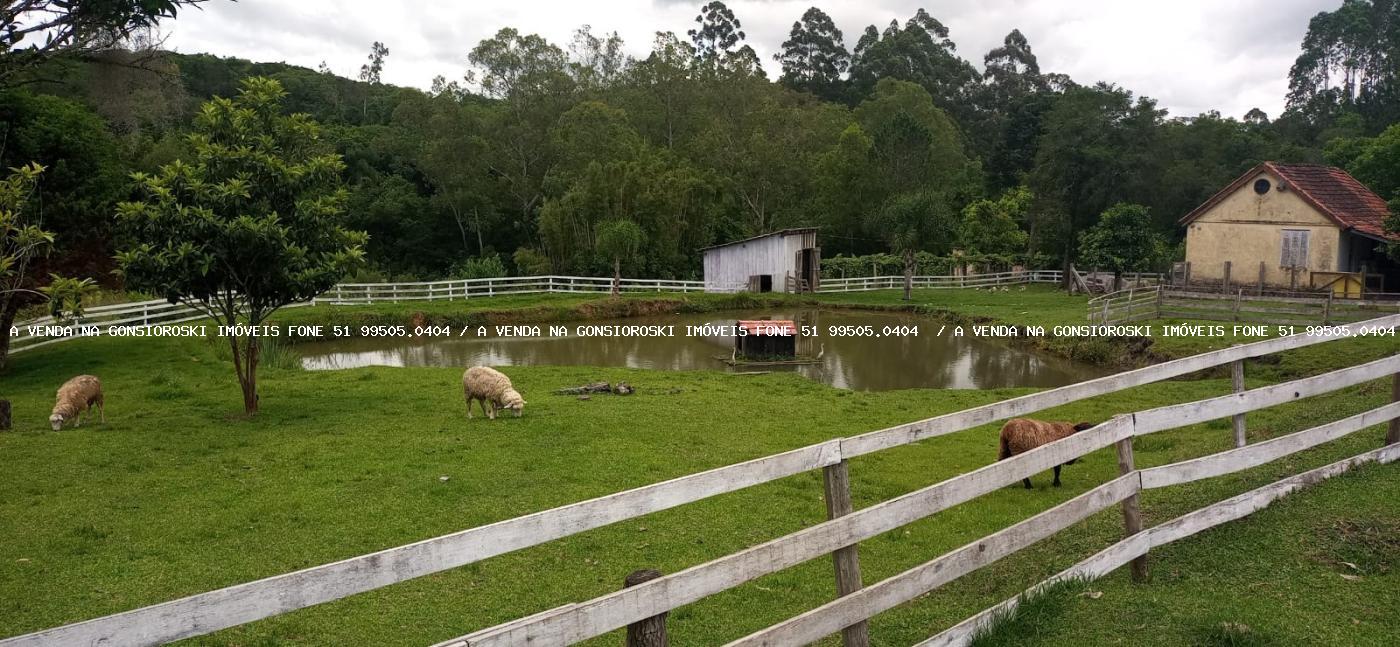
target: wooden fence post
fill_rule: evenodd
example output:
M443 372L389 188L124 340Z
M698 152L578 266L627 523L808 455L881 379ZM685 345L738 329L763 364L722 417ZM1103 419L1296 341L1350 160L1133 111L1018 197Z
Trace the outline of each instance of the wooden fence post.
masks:
M1183 281L1183 287L1188 290L1191 282L1191 262L1186 260Z
M1400 418L1390 420L1385 444L1390 445L1400 443ZM1392 402L1400 402L1400 373L1393 375L1392 392Z
M1243 447L1247 444L1246 427L1246 413L1240 413L1232 417L1235 447ZM1233 361L1231 367L1233 391L1239 393L1245 391L1245 372L1244 359Z
M9 430L11 427L12 418L11 401L0 398L0 430ZM1396 384L1400 384L1399 380Z
M1334 292L1329 291L1325 302L1323 306L1323 311L1322 322L1325 326L1329 323L1333 296Z
M629 624L626 633L626 647L668 647L668 638L666 625L667 611L663 613ZM661 577L662 573L653 569L636 570L625 577L624 588L631 587Z
M1165 298L1165 287L1160 284L1157 286L1156 305L1156 318L1161 319L1163 315L1163 309Z
M1233 318L1233 321L1238 322L1240 317L1240 312L1243 289L1241 288L1237 293L1236 298L1234 301L1232 314Z
M824 468L824 484L826 505L829 519L834 519L852 513L854 509L850 491L849 462L843 459L840 463ZM838 597L848 595L859 590L863 587L857 544L839 549L832 553L834 562ZM866 647L870 645L867 622L862 621L842 629L842 634L845 647Z
M1139 495L1135 493L1122 501L1121 505L1124 519L1125 537L1135 535L1143 530L1143 525L1139 502ZM1116 442L1120 475L1125 475L1134 471L1134 461L1132 443L1132 436ZM1145 554L1132 560L1131 565L1132 580L1139 583L1147 581L1148 575L1148 556Z

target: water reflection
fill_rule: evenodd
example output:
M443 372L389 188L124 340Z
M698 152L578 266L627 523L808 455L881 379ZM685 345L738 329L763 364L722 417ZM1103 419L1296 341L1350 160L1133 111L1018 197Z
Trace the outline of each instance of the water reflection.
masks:
M1053 387L1102 375L1102 370L1030 352L993 340L939 335L940 324L926 318L900 314L814 309L798 311L752 311L636 318L611 321L589 321L585 325L675 325L676 337L558 337L348 338L302 344L303 363L308 369L327 370L372 365L400 366L545 365L617 366L665 370L788 370L836 387L849 389ZM819 335L799 340L799 352L812 356L821 353L821 362L812 365L729 368L722 362L734 345L728 336L693 337L684 335L686 325L730 326L737 319L795 319L801 326L814 326ZM878 335L885 327L918 326L918 336L832 336L830 326L870 326ZM570 332L578 323L567 323Z

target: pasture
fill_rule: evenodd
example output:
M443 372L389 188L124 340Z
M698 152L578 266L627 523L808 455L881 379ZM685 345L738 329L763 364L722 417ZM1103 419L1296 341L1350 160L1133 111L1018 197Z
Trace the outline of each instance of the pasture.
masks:
M529 402L523 419L466 420L457 368L375 368L309 373L289 359L269 362L262 380L262 411L252 420L237 415L237 386L219 345L198 339L94 339L61 344L16 356L0 394L14 401L17 429L0 435L0 536L0 635L15 635L311 566L771 453L1011 397L1026 391L906 390L870 393L835 390L792 375L734 375L572 367L517 367L507 370ZM1381 645L1396 632L1395 546L1374 537L1400 525L1394 467L1370 466L1295 496L1256 516L1154 554L1154 581L1132 586L1121 572L1091 586L1101 597L1072 597L1039 629L1047 639L1110 642L1147 631L1164 644L1200 644L1220 622L1242 623L1267 640ZM820 474L809 473L615 525L495 559L193 640L194 644L426 644L567 602L615 591L628 571L649 566L669 573L824 520ZM1049 488L1049 473L1037 475L1033 492L1012 487L861 544L866 582L878 580L1072 497L1117 475L1111 448L1065 469L1063 488ZM1111 512L874 620L870 631L877 644L911 644L1048 576L1120 536L1120 519ZM673 612L671 634L677 644L719 644L831 599L830 560L818 559ZM855 506L862 507L987 464L995 458L997 427L983 427L852 460ZM1377 428L1250 471L1143 495L1148 524L1379 444ZM1082 300L1038 289L1018 293L926 292L915 299L923 309L1023 324L1082 312ZM1389 400L1389 385L1376 382L1249 415L1251 443L1362 411ZM1063 407L1044 417L1099 421L1117 413L1228 393L1229 378L1206 376L1148 386ZM51 433L44 423L57 383L82 371L104 378L110 423ZM609 307L576 297L515 297L516 301L415 306L428 317L563 318ZM1395 348L1354 339L1291 352L1272 365L1250 365L1250 385L1339 366ZM1139 466L1164 464L1230 447L1228 419L1143 438L1136 447ZM288 321L409 316L403 306L289 310ZM596 379L625 380L639 388L634 397L596 396L586 402L548 392ZM897 293L821 297L845 305L900 306Z

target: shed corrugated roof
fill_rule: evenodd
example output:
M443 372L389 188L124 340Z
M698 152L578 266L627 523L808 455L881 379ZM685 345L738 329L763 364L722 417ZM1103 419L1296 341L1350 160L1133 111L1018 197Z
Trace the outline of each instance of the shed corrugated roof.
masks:
M1247 172L1181 219L1180 224L1188 224L1242 186L1261 171L1269 171L1279 177L1306 202L1344 229L1350 229L1367 236L1400 241L1400 235L1386 232L1384 223L1389 214L1387 203L1345 171L1334 167L1312 164L1286 164L1274 162L1263 162Z
M807 228L796 228L786 229L719 244L709 246L701 248L700 251L705 251L748 242L772 236L778 236L797 235L819 231L817 227L809 227Z

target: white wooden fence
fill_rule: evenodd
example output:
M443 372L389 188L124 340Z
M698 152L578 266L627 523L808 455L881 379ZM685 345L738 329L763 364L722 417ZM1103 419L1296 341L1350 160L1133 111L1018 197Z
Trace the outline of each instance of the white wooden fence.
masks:
M934 289L987 288L1034 283L1058 284L1064 276L1060 270L1027 270L1023 271L968 275L930 276L912 276L913 287L919 289ZM905 279L901 274L888 276L856 277L837 279L822 279L817 291L821 293L894 289L903 289Z
M83 316L74 321L60 322L49 316L14 324L19 333L11 338L11 354L55 343L82 338L81 332L84 327L98 327L104 336L109 326L127 326L145 328L183 323L206 318L205 314L196 309L183 304L172 304L164 299L107 305L85 309ZM312 304L308 302L292 304L285 307L298 307Z
M293 304L288 307L322 304L339 305L463 300L511 294L549 293L605 293L611 291L612 277L540 276L392 283L345 283L337 285L309 302ZM171 304L163 299L88 308L77 322L63 323L48 317L17 323L18 335L11 336L11 354L75 338L83 326L107 327L120 325L146 327L187 322L203 318L197 310L182 304ZM915 288L982 288L1030 283L1057 283L1061 274L1058 270L1033 270L1024 272L966 276L915 276ZM620 290L626 292L684 293L704 291L704 281L653 279L621 279ZM862 291L903 288L903 276L858 278L823 282L821 292Z
M389 302L455 300L510 294L543 293L583 293L610 292L612 284L612 277L545 276L515 277L400 283L349 283L339 284L318 297L316 301L334 304L363 304ZM704 281L649 279L622 279L619 283L620 292L698 292L704 289Z
M1093 298L1087 304L1089 320L1094 323L1115 324L1158 318L1172 318L1236 322L1250 324L1306 326L1360 321L1391 313L1400 313L1400 295L1373 294L1364 299L1342 299L1331 295L1310 297L1258 296L1239 288L1232 294L1189 291L1160 286L1131 288Z
M860 510L852 510L848 474L850 458L1218 366L1338 339L1334 336L1295 335L1241 345L854 436L834 439L794 450L331 563L126 612L2 640L0 647L100 644L109 646L157 644L205 634L457 567L632 518L820 468L824 469L829 520L768 542L607 595L545 611L441 643L445 645L563 645L591 638L826 554L834 555L841 598L732 643L738 645L804 644L848 627L847 641L862 645L864 620L1029 545L1114 504L1123 506L1127 538L1061 575L1100 575L1134 559L1143 569L1149 549L1247 514L1290 491L1365 462L1390 462L1400 456L1400 446L1392 445L1242 495L1148 530L1142 530L1136 495L1140 490L1177 484L1251 467L1381 422L1392 421L1387 443L1400 442L1400 404L1392 404L1308 430L1215 455L1146 470L1133 469L1132 438L1293 401L1400 373L1400 355L1292 382L1115 417L1105 424L997 463ZM857 554L858 543L1112 444L1117 446L1121 476L1055 508L869 587L862 587ZM928 644L961 644L992 613L987 611L931 639ZM1346 327L1392 328L1400 325L1400 314ZM1395 399L1400 400L1400 378L1396 378Z

